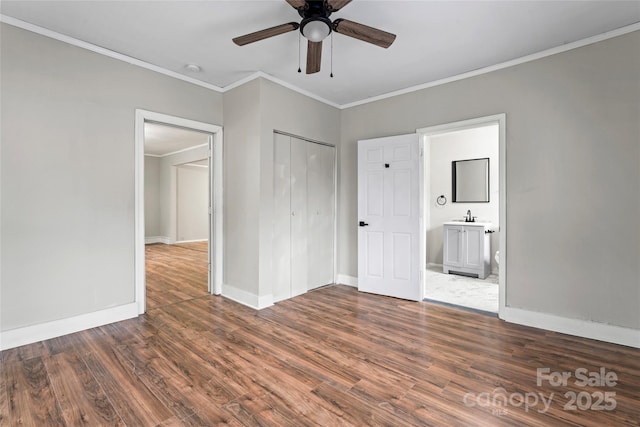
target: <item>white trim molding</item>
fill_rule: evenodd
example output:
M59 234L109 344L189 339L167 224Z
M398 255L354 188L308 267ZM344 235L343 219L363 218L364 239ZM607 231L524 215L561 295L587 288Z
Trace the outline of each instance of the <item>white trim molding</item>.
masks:
M341 274L337 274L337 284L340 284L349 286L358 288L358 281L357 277L348 275Z
M222 290L222 296L241 304L256 310L260 310L271 306L274 304L272 295L259 296L255 294L224 283Z
M169 245L172 244L171 240L169 237L163 236L152 236L148 237L145 237L145 244L150 244L161 243Z
M172 152L160 155L154 154L145 153L145 156L158 158L162 158L189 151L194 150L208 146L208 143L192 146ZM204 166L202 167L206 167L208 166Z
M504 321L532 327L605 342L623 345L636 348L640 348L640 330L602 323L590 321L567 318L551 314L537 312L521 309L509 307L504 307L501 311L500 316Z
M7 24L47 37L81 48L118 60L168 76L180 80L218 92L223 92L222 88L203 81L192 78L138 59L86 42L21 20L5 15L0 14L0 21Z
M339 109L345 109L381 100L426 89L477 76L540 59L582 47L602 41L640 30L640 23L636 23L607 32L552 48L490 66L478 69L457 75L414 86L349 103L340 105Z
M194 239L192 240L184 240L176 241L175 244L186 243L194 243L201 242L205 242L209 239Z
M135 303L128 304L68 318L58 320L11 330L0 332L0 350L5 350L73 333L92 328L137 317L138 315L138 305Z

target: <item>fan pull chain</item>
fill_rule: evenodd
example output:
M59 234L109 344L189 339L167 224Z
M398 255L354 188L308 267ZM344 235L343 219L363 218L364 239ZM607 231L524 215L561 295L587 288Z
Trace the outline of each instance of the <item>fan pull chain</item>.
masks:
M331 52L330 69L331 67L330 73L330 77L333 78L333 32L331 32Z
M298 73L301 73L301 37L302 37L300 32L299 34L299 38L298 55L298 65L299 65L298 69Z

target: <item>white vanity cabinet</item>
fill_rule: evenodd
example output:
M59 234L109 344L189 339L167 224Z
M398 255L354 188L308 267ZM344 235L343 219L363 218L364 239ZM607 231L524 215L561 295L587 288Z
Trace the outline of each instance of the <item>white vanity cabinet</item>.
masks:
M465 275L471 275L483 279L489 275L490 271L490 233L492 230L490 223L481 223L449 222L444 224L444 228L443 239L444 243L443 258L443 273L461 273Z

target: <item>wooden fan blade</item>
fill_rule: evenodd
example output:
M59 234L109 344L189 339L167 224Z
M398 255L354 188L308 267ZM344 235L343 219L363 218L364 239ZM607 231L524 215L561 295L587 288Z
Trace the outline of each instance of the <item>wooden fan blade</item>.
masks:
M299 24L295 22L292 22L280 25L237 37L231 40L236 44L241 46L258 41L278 35L293 31L299 29Z
M351 2L353 0L327 0L326 2L331 12L334 12L339 10Z
M316 73L320 71L322 50L322 42L316 42L308 41L307 53L307 57L306 74L311 74Z
M385 48L387 48L394 42L396 35L371 27L351 21L343 19L338 19L334 21L334 28L336 32L351 37Z
M286 2L290 4L293 7L297 9L304 8L306 7L306 1L304 0L286 0Z

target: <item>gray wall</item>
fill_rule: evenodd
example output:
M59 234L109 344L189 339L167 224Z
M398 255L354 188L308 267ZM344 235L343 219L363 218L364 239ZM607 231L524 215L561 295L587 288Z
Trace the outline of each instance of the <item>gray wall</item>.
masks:
M1 177L1 327L2 331L86 313L134 301L134 109L140 108L220 125L225 127L225 283L260 297L269 294L271 276L267 249L271 247L272 129L339 145L339 273L357 276L357 231L356 140L414 132L416 128L505 112L507 116L507 304L513 307L636 328L640 327L640 199L640 36L638 32L492 73L340 111L262 79L254 80L223 95L4 24L1 28L2 142Z
M273 278L272 265L273 217L273 130L280 130L311 139L336 144L339 140L339 129L340 117L339 110L278 85L264 79L256 79L224 94L225 170L225 284L268 301L272 294Z
M157 237L161 236L160 217L160 199L161 195L160 180L160 167L161 159L157 157L145 156L144 161L144 194L145 202L144 206L145 210L145 237Z
M633 328L640 328L640 192L640 32L629 34L538 60L471 78L347 109L342 111L340 206L340 247L339 272L357 276L357 203L356 140L413 132L417 128L506 112L507 218L507 306Z
M193 147L194 148L174 154L165 156L160 158L159 175L159 209L160 227L158 236L165 238L172 244L179 240L177 234L177 177L176 166L191 162L202 160L207 158L208 154L208 146ZM207 143L208 138L204 133L202 139L202 144Z
M178 166L176 171L177 177L177 199L176 203L177 215L177 237L176 241L208 240L209 230L209 216L208 212L209 200L209 175L207 167L188 165Z
M260 196L259 192L260 168L260 80L255 80L224 93L224 109L225 113L224 138L224 284L257 296L259 280L258 272L259 252L259 208Z
M1 118L2 122L1 195L1 327L3 331L92 312L134 302L134 109L140 108L214 124L222 124L222 95L206 89L22 30L2 23L1 28Z

